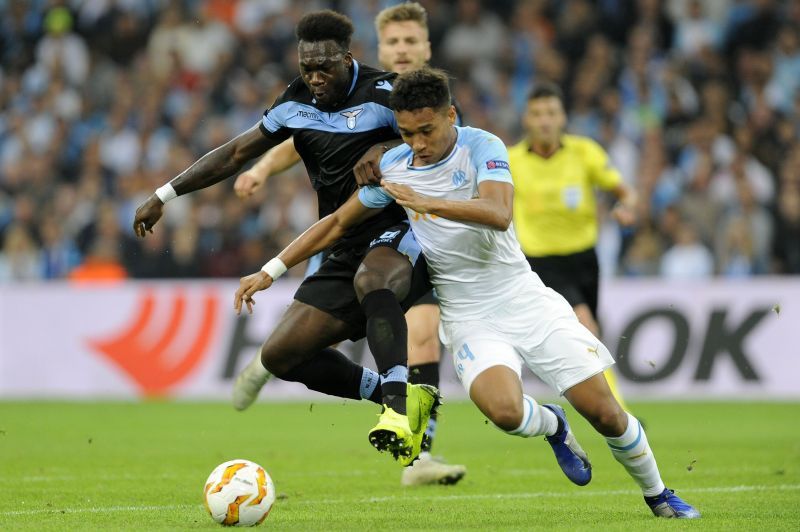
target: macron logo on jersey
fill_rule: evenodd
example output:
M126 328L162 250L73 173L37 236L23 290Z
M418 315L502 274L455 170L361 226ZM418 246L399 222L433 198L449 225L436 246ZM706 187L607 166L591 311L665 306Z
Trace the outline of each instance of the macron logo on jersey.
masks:
M504 169L509 170L509 163L505 161L501 160L491 160L486 162L487 169L491 170L498 169Z
M391 83L385 80L380 80L375 83L375 88L384 90L388 91L392 91L393 87L392 87Z
M353 130L356 128L356 120L359 115L363 112L364 108L361 108L350 111L342 112L340 114L346 118L346 125L348 129Z

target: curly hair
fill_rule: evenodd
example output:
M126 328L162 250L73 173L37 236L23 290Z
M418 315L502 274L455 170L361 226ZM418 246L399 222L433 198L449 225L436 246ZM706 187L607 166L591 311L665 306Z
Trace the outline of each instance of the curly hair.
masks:
M437 110L448 108L451 104L451 98L447 73L440 70L427 67L404 73L398 76L393 84L393 89L390 96L390 105L394 111L411 111L428 107Z
M302 17L296 28L296 36L299 41L317 42L321 41L332 40L345 50L349 49L351 38L354 31L354 27L351 20L346 16L340 13L330 10L323 10L310 13Z

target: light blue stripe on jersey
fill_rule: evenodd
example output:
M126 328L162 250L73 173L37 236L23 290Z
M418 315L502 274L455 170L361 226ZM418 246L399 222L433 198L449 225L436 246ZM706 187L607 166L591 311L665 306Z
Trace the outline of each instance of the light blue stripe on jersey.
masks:
M376 186L367 186L359 189L358 197L363 205L369 208L382 208L394 201L393 197L388 194L382 187Z
M389 108L375 102L367 102L334 112L329 113L321 111L312 105L290 101L282 103L265 113L262 119L262 123L266 130L273 133L284 127L295 129L308 129L336 133L367 132L386 127L390 127L397 132L397 126L394 114Z
M348 92L348 96L352 93L356 85L358 79L359 71L359 63L354 58L353 61L353 78L350 86Z
M323 260L323 256L324 252L320 252L308 259L307 267L305 272L304 277L305 278L309 277L317 272L322 264Z
M478 173L476 179L478 184L485 180L498 181L513 184L509 166L509 158L507 150L503 142L496 136L483 130L469 127L459 128L459 135L458 144L469 148L471 162L477 169Z

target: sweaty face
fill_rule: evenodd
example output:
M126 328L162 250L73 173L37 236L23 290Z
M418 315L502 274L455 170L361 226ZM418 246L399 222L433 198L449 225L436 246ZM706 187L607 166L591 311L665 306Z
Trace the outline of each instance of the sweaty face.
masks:
M351 53L344 50L334 41L329 40L320 42L300 41L298 48L300 75L319 105L323 107L332 107L344 100L351 81L351 69L353 62Z
M444 109L435 109L427 107L410 111L399 111L395 114L402 140L411 147L415 155L414 165L428 165L436 163L448 155L457 134L453 127L456 117L455 109L452 105Z
M410 21L388 22L379 33L378 56L381 66L386 70L401 73L422 68L430 59L431 53L427 30L418 23Z
M566 124L566 115L562 104L559 98L552 96L533 99L528 102L524 121L530 142L539 142L547 144L553 144L558 141Z

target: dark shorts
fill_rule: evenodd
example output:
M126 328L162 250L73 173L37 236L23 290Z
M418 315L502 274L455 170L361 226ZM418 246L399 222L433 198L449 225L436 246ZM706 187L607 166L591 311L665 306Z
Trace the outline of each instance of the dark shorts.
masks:
M295 299L325 312L340 320L352 325L356 331L349 339L356 340L365 337L366 319L356 295L354 285L354 278L359 266L369 250L378 247L391 247L407 257L412 265L412 274L411 287L408 295L401 305L405 311L423 295L431 291L426 262L407 221L384 230L377 234L367 247L334 252L325 257L317 271L305 279L295 294Z
M412 306L425 305L438 305L439 303L438 297L436 293L435 289L432 289L429 291L414 302Z
M527 257L529 263L545 284L559 293L574 307L579 304L586 304L596 319L597 313L599 282L599 268L596 253L594 247L588 250L568 255L557 256Z

